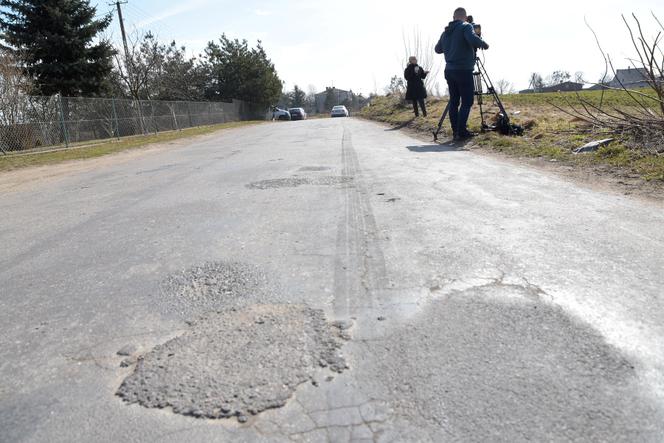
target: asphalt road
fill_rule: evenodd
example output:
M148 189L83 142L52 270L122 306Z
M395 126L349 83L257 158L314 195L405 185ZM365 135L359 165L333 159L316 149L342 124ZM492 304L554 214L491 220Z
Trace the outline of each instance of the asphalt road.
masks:
M371 123L348 119L293 122L235 129L132 157L116 156L102 167L82 169L0 195L0 442L134 441L664 441L664 212L661 206L587 188L527 167L427 143Z

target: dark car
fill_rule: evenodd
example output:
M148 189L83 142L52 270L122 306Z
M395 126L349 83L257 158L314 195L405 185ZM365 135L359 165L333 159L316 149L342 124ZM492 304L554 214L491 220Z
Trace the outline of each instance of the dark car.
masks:
M291 120L305 120L307 119L307 115L304 109L302 108L292 108L288 110L291 116Z

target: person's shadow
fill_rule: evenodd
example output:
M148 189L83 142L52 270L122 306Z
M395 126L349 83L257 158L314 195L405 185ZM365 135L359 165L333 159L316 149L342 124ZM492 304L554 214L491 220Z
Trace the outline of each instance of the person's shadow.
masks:
M440 143L435 143L424 145L407 146L407 149L412 152L419 153L433 153L454 152L458 152L467 151L466 146L471 140L458 141L457 142L451 140L446 142Z
M415 117L414 117L410 119L397 125L390 128L385 129L386 132L397 131L402 129L406 127L410 124L415 121Z

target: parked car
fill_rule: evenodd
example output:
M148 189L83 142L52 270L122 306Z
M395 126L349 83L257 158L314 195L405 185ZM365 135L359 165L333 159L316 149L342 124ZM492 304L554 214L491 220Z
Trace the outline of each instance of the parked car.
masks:
M291 116L291 120L305 120L307 119L307 115L304 109L302 108L292 108L288 110Z
M346 107L342 105L337 105L339 106L334 106L331 112L331 117L348 117L351 115Z
M289 111L285 109L277 108L279 107L274 107L273 110L272 119L275 120L290 121L291 119L291 115Z

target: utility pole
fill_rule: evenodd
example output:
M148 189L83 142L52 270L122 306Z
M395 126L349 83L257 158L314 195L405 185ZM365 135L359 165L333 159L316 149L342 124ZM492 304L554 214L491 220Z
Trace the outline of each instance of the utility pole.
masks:
M121 4L126 4L129 2L126 0L123 1L117 1L114 3L110 4L110 6L116 6L120 25L124 48L125 56L129 66L130 55L129 57L129 51L126 32L122 13Z
M130 91L137 101L138 116L141 128L141 132L145 135L145 126L141 100L138 96L138 93L132 90L133 76L133 63L130 55L127 38L121 6L128 3L128 0L118 0L113 3L109 3L109 6L115 6L117 10L121 31L125 55L126 71Z

